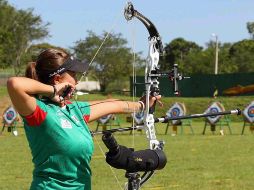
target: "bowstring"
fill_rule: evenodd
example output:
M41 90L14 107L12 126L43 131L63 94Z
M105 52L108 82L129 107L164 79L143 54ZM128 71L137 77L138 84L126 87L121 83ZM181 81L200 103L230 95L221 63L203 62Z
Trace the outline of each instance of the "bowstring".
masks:
M135 101L136 93L136 61L135 44L136 46L135 42L136 32L134 27L130 27L132 28L129 28L130 30L132 45L131 47L133 59L132 66L132 99L133 103ZM135 122L134 118L136 113L136 110L134 110L134 112L132 116L132 128L133 126L132 133L132 147L135 148Z
M99 47L96 51L96 52L89 63L86 71L82 73L82 74L79 81L83 81L81 80L86 76L91 65L94 61L100 51L102 47L105 43L107 39L108 39L110 35L113 31L120 19L120 16L117 16L114 21L111 27L110 26L110 30L106 33L106 35L102 41L102 42Z
M120 18L120 16L116 16L114 21L111 27L110 26L110 30L106 33L106 35L102 41L102 42L97 50L95 54L89 63L86 71L82 73L82 74L79 81L83 81L81 80L87 75L89 68L94 61L96 57L105 43L108 38L113 31L113 30L118 22L119 22ZM121 190L125 190L122 187L118 178L112 167L109 164L109 167L113 175L116 180L118 185ZM105 158L106 158L105 153L102 148L100 144L98 139L94 136L95 142L98 146L100 150L100 151L104 157ZM122 11L121 14L122 16ZM75 101L77 101L76 99ZM81 112L82 114L82 111Z

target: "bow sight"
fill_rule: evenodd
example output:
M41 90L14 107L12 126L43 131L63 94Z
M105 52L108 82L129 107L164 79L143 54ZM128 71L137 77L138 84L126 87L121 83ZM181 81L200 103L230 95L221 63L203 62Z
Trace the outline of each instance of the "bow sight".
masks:
M191 77L186 77L182 75L182 74L178 72L178 65L176 64L174 64L173 69L171 71L167 72L163 72L159 70L155 70L151 72L152 73L147 76L152 77L168 77L171 82L172 80L173 91L175 95L180 95L180 93L178 85L178 81L189 78ZM157 91L155 92L159 93L158 89L156 89ZM136 84L140 84L142 83L138 83Z

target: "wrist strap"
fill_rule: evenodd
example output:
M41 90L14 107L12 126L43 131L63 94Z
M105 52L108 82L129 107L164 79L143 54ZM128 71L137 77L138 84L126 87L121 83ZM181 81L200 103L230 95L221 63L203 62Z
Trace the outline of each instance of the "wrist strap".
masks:
M50 97L50 98L54 98L55 97L57 92L56 89L55 85L52 85L53 89L53 93Z

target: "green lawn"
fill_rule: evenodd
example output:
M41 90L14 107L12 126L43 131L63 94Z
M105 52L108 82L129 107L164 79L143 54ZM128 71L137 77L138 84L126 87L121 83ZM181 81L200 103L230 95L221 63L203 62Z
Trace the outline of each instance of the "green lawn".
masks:
M142 189L147 190L202 190L254 190L254 151L253 140L254 136L247 127L244 136L240 135L243 123L239 122L231 123L233 132L233 135L229 135L227 128L225 126L225 136L219 135L218 128L214 136L207 127L206 135L201 135L205 123L200 120L192 123L196 135L191 135L188 127L184 127L184 135L170 136L170 129L168 134L164 135L166 124L160 124L157 128L157 138L165 141L165 150L168 160L166 167L162 170L156 172L154 176L146 184ZM15 137L6 131L0 137L0 190L28 190L31 181L33 165L32 165L30 152L23 129L18 127L19 136ZM93 176L92 180L93 186L93 190L105 190L120 189L114 176L109 167L104 160L104 155L106 148L100 139L100 135L94 138L95 146L95 150L91 165L92 165ZM143 149L148 147L146 138L144 133L136 132L134 135L134 146L136 150ZM126 132L114 135L119 143L131 147L133 144L133 136ZM113 169L121 185L127 181L124 175L125 171ZM93 123L89 126L95 130L95 123ZM123 127L129 126L129 123L122 123ZM101 151L98 144L102 147L103 153Z
M208 126L206 135L201 135L204 125L203 119L195 119L192 124L196 135L191 135L188 127L185 127L183 135L171 136L169 131L168 135L164 135L166 124L159 124L157 128L157 138L165 141L165 149L168 159L168 163L164 169L156 172L154 176L146 183L142 189L147 190L202 190L254 190L254 149L253 142L254 134L251 134L247 127L245 131L245 135L241 136L242 124L242 117L233 116L229 118L233 121L232 125L233 135L229 135L227 127L225 127L225 136L220 136L217 128L216 134L212 135ZM0 190L28 190L32 178L32 171L33 167L30 152L23 128L18 127L19 136L15 137L6 131L0 137ZM160 109L156 109L157 116L163 116L171 104L176 101L184 102L187 108L188 114L202 113L212 101L219 101L223 103L226 109L238 108L242 109L253 100L253 96L245 97L220 97L216 99L208 98L163 98L164 107ZM111 170L104 160L104 154L107 150L101 141L99 135L94 138L95 144L95 150L91 165L93 173L93 190L110 190L121 189L117 184L117 182ZM120 144L132 147L135 140L134 146L136 150L145 149L148 145L145 135L137 132L134 137L126 133L116 134L116 138ZM2 109L6 108L8 103L6 93L6 87L0 87L0 98ZM122 186L127 181L124 176L125 172L120 170L113 170L119 182ZM106 96L92 94L78 98L81 100L88 100L105 99ZM130 126L130 123L125 123L126 115L121 115L120 118L122 127ZM130 97L113 95L113 98L132 100ZM91 123L91 129L95 129L97 123ZM98 145L99 143L103 151L102 152Z

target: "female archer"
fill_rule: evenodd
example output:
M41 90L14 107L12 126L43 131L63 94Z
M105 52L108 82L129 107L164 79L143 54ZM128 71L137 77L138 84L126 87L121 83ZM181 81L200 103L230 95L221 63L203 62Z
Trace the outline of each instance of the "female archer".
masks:
M142 101L136 102L130 102L113 99L109 99L101 101L86 102L70 101L73 92L77 83L76 73L87 71L89 65L85 62L81 62L61 50L55 49L47 49L40 53L36 61L31 63L27 67L25 77L13 77L8 79L7 86L10 97L14 106L23 119L27 139L30 147L34 165L33 178L31 185L30 190L39 190L43 189L52 190L62 190L66 189L79 190L91 190L91 175L90 162L94 147L91 135L88 126L89 122L96 120L105 115L117 113L128 113L145 109L145 105ZM150 99L150 105L152 105L159 96Z

